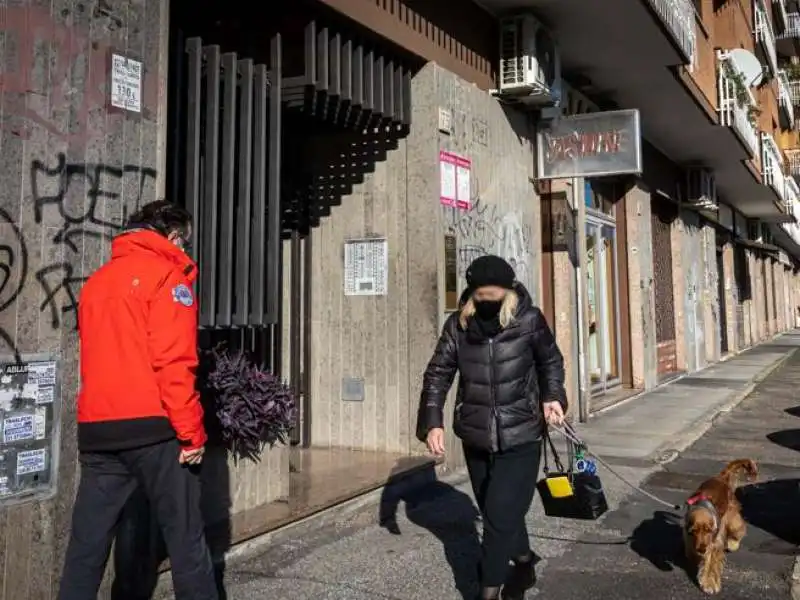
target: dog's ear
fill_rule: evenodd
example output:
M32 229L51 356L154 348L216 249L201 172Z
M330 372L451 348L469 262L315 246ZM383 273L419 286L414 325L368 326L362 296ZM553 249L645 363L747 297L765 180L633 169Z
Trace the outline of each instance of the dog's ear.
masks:
M755 481L758 477L759 472L758 467L755 461L751 459L748 465L748 479L751 481Z

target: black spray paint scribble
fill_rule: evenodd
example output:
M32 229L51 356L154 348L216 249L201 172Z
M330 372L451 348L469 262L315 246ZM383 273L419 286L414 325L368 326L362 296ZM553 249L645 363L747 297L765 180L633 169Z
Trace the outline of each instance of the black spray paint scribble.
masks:
M497 206L486 203L478 196L467 212L456 209L444 209L452 212L447 230L449 234L455 235L458 241L458 271L463 274L474 259L487 254L496 254L507 260L515 270L520 281L525 281L529 273L529 261L531 254L532 230L530 225L522 223L514 212L503 212Z
M67 163L65 154L59 153L55 165L49 166L38 160L32 162L30 172L31 189L34 201L35 218L37 223L42 223L47 206L56 206L62 222L61 228L52 239L54 243L65 245L74 252L78 252L76 241L85 235L109 239L121 229L128 206L140 207L147 187L155 182L156 173L154 169L132 165L118 167L101 164L77 163ZM107 201L118 201L120 193L112 189L122 189L127 178L133 178L137 185L136 198L127 198L120 222L102 218L102 208ZM73 194L78 194L78 202L68 200Z
M155 183L156 170L132 165L117 167L100 164L68 164L63 154L58 154L52 167L41 161L33 161L30 170L31 186L35 222L42 225L45 221L45 211L50 207L57 209L58 219L47 219L47 223L54 222L59 229L50 242L64 247L64 252L58 252L59 259L30 273L30 254L26 240L19 226L5 210L0 210L0 314L13 309L28 285L37 285L38 293L30 293L32 297L42 298L38 308L43 313L47 313L53 330L63 327L66 314L77 312L80 288L89 276L77 273L68 253L80 253L85 236L108 240L121 230L126 211L121 211L123 218L117 222L104 218L103 213L107 202L120 203L120 194L113 189L131 189L124 185L128 178L134 178L138 195L134 198L125 198L126 206L139 207L147 194L148 186ZM0 326L0 353L11 353L16 360L20 360L20 351L14 340L14 333Z
M28 252L20 229L8 213L0 208L0 231L3 235L0 239L0 314L10 308L15 302L22 292L28 269ZM19 352L14 342L13 336L0 325L0 348L5 347L5 351L12 352L16 361L20 360Z

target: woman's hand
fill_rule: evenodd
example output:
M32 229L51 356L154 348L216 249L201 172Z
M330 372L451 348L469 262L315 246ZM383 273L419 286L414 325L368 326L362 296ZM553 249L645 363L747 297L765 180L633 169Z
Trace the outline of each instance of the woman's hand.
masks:
M560 426L564 421L564 413L561 404L557 401L552 401L543 403L543 410L545 419L548 425Z
M428 431L426 442L428 450L433 454L437 456L441 456L445 454L444 432L444 428L433 428Z

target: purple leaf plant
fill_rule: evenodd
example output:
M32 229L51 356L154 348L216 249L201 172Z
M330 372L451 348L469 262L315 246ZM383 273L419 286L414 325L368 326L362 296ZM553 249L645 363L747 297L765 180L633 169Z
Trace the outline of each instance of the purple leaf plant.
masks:
M236 459L245 457L258 461L265 447L285 443L296 418L296 402L291 389L274 374L257 366L247 354L241 351L233 351L220 346L206 352L204 357L205 369L201 369L200 384L201 392L212 429Z

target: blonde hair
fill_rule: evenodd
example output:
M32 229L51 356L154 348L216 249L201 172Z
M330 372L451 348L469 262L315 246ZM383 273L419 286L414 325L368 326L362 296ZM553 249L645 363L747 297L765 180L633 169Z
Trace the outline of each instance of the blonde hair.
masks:
M512 290L508 290L502 302L499 314L500 327L504 329L513 321L519 302L519 296ZM474 300L471 295L462 308L459 317L459 323L462 328L466 330L468 319L474 315L476 310Z

